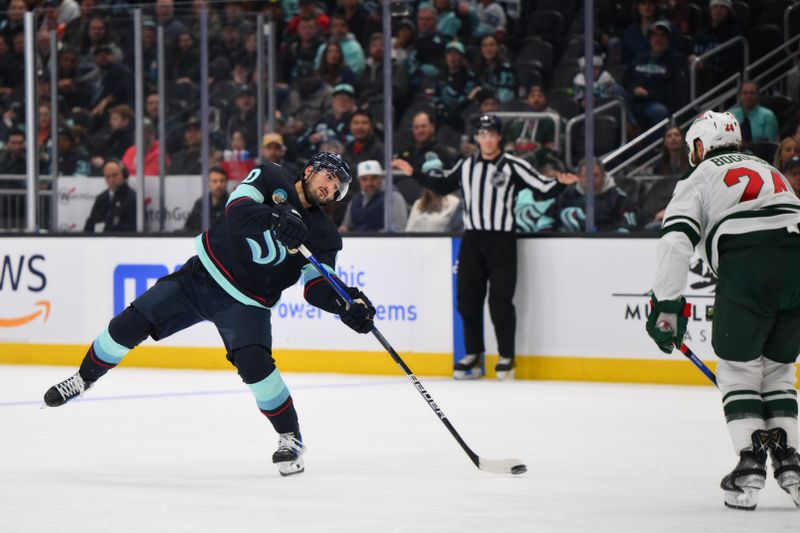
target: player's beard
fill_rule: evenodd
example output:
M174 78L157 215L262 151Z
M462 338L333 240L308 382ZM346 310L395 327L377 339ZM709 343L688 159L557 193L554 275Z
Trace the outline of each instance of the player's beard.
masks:
M310 189L308 184L309 180L308 178L302 180L302 185L306 198L313 206L318 207L323 207L331 203L333 199L325 201L325 194L323 188L317 188L313 190Z

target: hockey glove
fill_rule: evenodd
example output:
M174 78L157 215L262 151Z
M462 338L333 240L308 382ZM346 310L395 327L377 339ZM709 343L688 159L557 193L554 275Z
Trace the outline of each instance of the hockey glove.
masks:
M647 333L656 343L661 351L668 354L676 347L680 348L685 334L691 310L684 297L677 300L658 301L651 291L651 307L646 326Z
M270 221L270 228L276 239L289 249L297 249L305 240L307 228L300 215L291 205L282 203L273 206Z
M368 333L372 330L374 325L373 321L376 311L370 300L358 289L354 287L347 287L345 290L349 296L353 299L353 304L349 305L340 300L339 302L343 309L339 315L342 322L355 331L362 334Z

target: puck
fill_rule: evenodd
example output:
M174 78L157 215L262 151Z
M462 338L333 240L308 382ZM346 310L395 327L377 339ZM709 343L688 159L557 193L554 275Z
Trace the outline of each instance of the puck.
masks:
M527 466L523 464L518 464L520 465L516 465L511 468L511 474L516 475L522 474L527 472Z

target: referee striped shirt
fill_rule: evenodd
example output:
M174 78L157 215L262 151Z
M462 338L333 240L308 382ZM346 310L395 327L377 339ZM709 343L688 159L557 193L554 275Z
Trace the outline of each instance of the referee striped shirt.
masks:
M539 174L527 161L512 155L504 153L493 160L484 160L479 154L459 160L452 169L443 171L434 170L427 174L415 172L414 176L424 186L441 195L453 193L460 188L464 203L463 219L465 230L514 232L515 228L514 206L517 193L525 188L532 188L537 199L555 196L563 187L557 181Z

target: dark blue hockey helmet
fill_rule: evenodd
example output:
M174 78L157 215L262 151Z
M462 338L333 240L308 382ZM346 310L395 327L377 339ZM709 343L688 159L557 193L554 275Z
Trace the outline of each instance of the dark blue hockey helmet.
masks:
M351 179L351 172L349 166L340 154L333 152L319 152L312 157L308 162L306 166L312 166L314 173L322 169L326 169L340 179L341 185L333 199L337 201L343 198L347 193Z
M502 122L498 116L491 114L482 114L475 119L474 126L475 133L482 130L496 131L495 132L502 134Z

